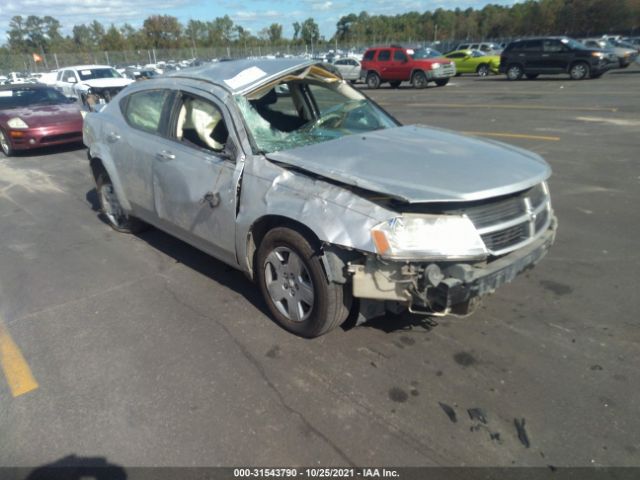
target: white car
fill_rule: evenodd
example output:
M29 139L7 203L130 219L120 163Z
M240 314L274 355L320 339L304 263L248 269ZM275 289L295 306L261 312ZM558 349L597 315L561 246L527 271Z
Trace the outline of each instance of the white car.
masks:
M134 81L124 77L113 68L107 65L83 65L67 67L59 70L57 76L55 85L65 96L78 98L87 106L91 109L93 105L101 103L107 103L121 90Z
M361 65L359 61L355 59L351 58L343 58L335 61L333 64L340 73L344 80L354 82L358 80L360 75Z

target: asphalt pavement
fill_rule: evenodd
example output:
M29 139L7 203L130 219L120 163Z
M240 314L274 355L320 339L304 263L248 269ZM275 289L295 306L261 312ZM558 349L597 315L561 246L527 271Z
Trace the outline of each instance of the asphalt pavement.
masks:
M0 466L40 466L73 455L123 466L306 465L466 466L640 466L640 348L639 293L640 181L640 65L576 83L562 76L510 83L502 77L457 76L447 87L382 89L366 92L405 124L420 123L467 133L529 149L541 154L554 168L550 188L560 227L556 244L540 265L490 296L473 317L428 319L408 315L378 319L360 327L337 330L316 340L303 340L284 331L271 320L255 286L240 273L156 229L136 236L115 233L97 216L94 186L83 147L60 148L0 159L0 353L5 375L0 380Z

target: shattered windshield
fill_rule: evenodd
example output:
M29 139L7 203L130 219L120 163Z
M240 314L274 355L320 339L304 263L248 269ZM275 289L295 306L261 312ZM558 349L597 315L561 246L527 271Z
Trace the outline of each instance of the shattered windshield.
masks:
M236 96L235 98L259 153L271 153L339 138L345 136L398 126L396 121L364 96L343 82L309 82L297 80L280 84L258 93L253 92L245 96Z

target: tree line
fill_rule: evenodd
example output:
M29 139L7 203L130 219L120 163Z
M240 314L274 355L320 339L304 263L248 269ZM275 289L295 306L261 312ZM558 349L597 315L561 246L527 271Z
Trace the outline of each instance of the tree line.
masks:
M335 33L329 38L320 35L319 26L313 18L293 23L293 37L288 39L283 36L283 24L274 23L255 33L236 23L227 15L208 21L191 19L184 25L175 17L167 15L153 15L146 18L139 29L127 24L117 27L113 24L106 26L96 20L88 24L74 25L70 34L63 35L61 22L52 16L14 16L10 21L5 45L0 48L0 54L32 53L44 54L53 52L64 53L95 51L119 51L156 48L161 49L259 45L313 45L338 42L343 46L405 41L422 42L459 39L474 40L508 38L519 36L558 34L581 36L605 33L640 33L640 0L527 0L510 6L488 4L481 9L447 9L439 8L434 11L412 12L395 15L371 15L365 11L342 16L337 23Z

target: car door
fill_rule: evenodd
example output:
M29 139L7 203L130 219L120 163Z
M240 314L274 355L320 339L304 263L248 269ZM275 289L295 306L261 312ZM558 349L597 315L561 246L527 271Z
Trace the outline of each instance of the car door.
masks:
M65 96L73 97L77 97L77 93L75 92L74 87L78 82L78 78L74 70L65 70L62 79L62 91Z
M520 50L517 54L517 58L522 62L527 73L544 73L548 67L542 57L542 40L535 39L533 40L529 40L523 41Z
M408 61L408 56L404 51L400 50L394 50L392 56L388 69L388 74L387 78L391 80L406 80L410 78L411 68Z
M559 72L566 71L569 67L570 60L572 56L571 50L558 39L544 39L543 43L542 60L544 64L544 68L551 72Z
M380 75L383 81L393 80L393 72L391 68L391 50L386 49L382 49L378 51L377 60L377 64L379 69Z
M122 114L121 121L107 122L103 131L125 195L130 204L135 215L152 223L157 219L154 205L152 180L153 166L157 154L163 150L162 145L174 93L170 90L160 88L137 91L124 98L119 104Z
M194 245L228 263L235 263L235 225L238 185L243 165L238 139L235 133L229 112L222 102L212 95L203 96L183 88L177 96L172 112L168 135L155 144L152 181L156 214L161 226Z
M454 61L456 68L456 73L469 73L473 70L470 69L469 62L471 58L469 54L465 52L455 52L450 54L446 55L446 57Z

